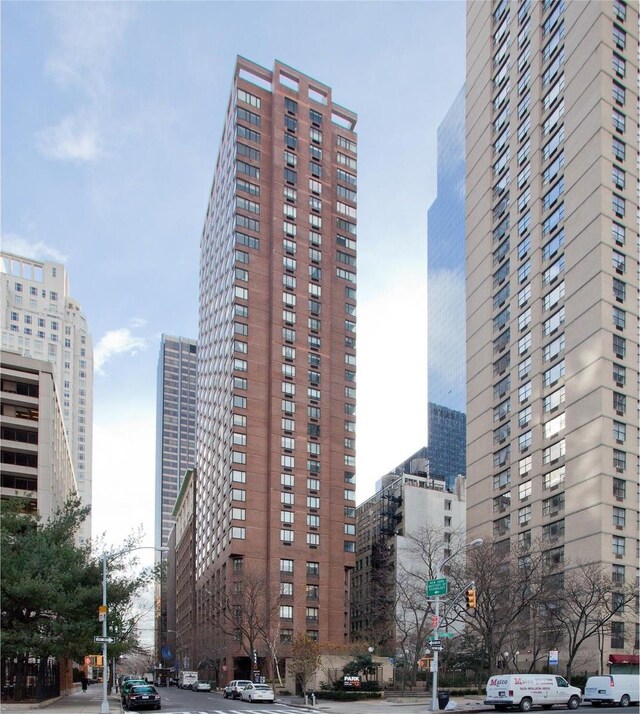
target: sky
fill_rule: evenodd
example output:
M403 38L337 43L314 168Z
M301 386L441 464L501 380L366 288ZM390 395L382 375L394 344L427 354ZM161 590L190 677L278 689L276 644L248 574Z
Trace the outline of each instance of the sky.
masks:
M357 496L358 504L373 494L376 481L427 443L427 209L436 197L437 129L465 81L465 4L463 0L425 1L210 2L26 2L2 0L1 11L2 249L29 257L66 263L72 297L80 302L93 336L95 361L92 535L118 547L130 533L138 533L142 545L154 544L154 517L156 376L161 334L197 338L199 243L237 55L272 69L276 58L332 88L334 101L358 114Z

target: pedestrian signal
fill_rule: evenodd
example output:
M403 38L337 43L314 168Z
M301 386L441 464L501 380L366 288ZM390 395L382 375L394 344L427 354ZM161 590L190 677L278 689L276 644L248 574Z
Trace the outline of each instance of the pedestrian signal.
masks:
M466 604L467 609L476 609L476 588L470 588L466 590L466 598L467 606Z

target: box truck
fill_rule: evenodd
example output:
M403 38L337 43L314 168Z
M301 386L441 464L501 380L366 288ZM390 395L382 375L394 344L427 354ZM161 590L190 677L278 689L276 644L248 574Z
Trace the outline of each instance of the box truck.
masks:
M178 687L184 689L191 689L194 683L198 681L198 671L181 671L179 675L178 682Z

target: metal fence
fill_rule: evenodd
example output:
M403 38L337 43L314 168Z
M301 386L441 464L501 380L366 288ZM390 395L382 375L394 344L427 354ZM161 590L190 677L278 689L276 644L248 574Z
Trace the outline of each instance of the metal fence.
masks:
M25 656L24 657L6 658L1 658L1 676L0 680L1 692L1 698L3 702L18 702L41 701L55 697L60 696L60 669L59 662L53 657L44 658Z

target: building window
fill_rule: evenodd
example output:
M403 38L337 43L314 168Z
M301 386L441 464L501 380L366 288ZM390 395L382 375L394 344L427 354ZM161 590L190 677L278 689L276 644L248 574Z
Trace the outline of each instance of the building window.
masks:
M519 435L518 440L519 448L521 452L528 450L530 448L532 441L532 431L528 431Z
M543 450L543 464L551 464L555 462L559 459L564 456L565 452L565 441L564 439L544 449Z
M612 67L617 76L624 78L626 71L626 63L624 58L620 55L614 52L612 55Z
M505 487L510 484L510 470L508 469L501 472L493 477L493 489L498 490Z
M622 225L614 221L612 224L612 237L615 243L620 246L623 246L625 242L625 227Z
M612 552L614 556L624 556L625 552L625 538L621 536L612 536Z
M625 255L615 250L612 250L612 266L618 274L624 274L625 270Z
M527 426L531 420L532 416L532 406L528 406L521 410L518 414L518 421L519 427L523 428Z
M532 508L530 504L518 509L518 522L520 527L526 526L529 522L531 518L531 514Z
M531 496L532 490L532 482L533 481L529 480L519 485L518 489L519 499L520 501L527 500Z
M626 467L626 452L614 448L613 453L613 467L619 472L625 471Z
M552 516L563 510L565 501L564 494L560 492L560 494L553 496L550 498L543 500L542 505L542 510L543 516Z
M285 620L293 620L293 607L288 605L280 605L280 619Z
M626 397L624 394L613 392L613 407L617 414L623 415L626 411Z
M622 422L614 420L613 423L613 436L615 440L619 443L623 443L626 439L626 424Z
M280 643L293 643L293 630L286 628L280 628ZM282 613L281 616L282 617Z
M623 500L626 496L626 481L622 479L613 477L612 491L613 495L616 499Z
M615 298L618 302L624 302L626 295L626 284L621 280L617 278L613 278L613 294Z
M532 390L532 382L527 382L519 387L518 392L518 397L519 403L524 403L531 396Z
M626 379L626 369L624 366L620 365L614 363L612 367L612 375L613 379L617 386L624 386Z
M615 354L618 358L623 358L626 353L626 339L618 335L613 335L613 350Z
M519 476L522 477L531 471L532 467L532 456L530 455L523 458L518 461L518 466Z
M616 216L620 217L624 217L625 213L625 200L623 197L613 193L612 198L612 209Z
M284 543L292 543L294 539L294 531L287 529L280 529L280 540Z
M625 646L625 641L624 622L615 622L611 621L611 637L610 644L611 648L619 649L623 649Z
M622 528L625 526L626 516L626 510L623 508L613 506L613 511L613 518L612 516L613 525L618 528Z
M624 584L625 580L625 568L623 565L613 564L612 567L612 582L616 584Z

